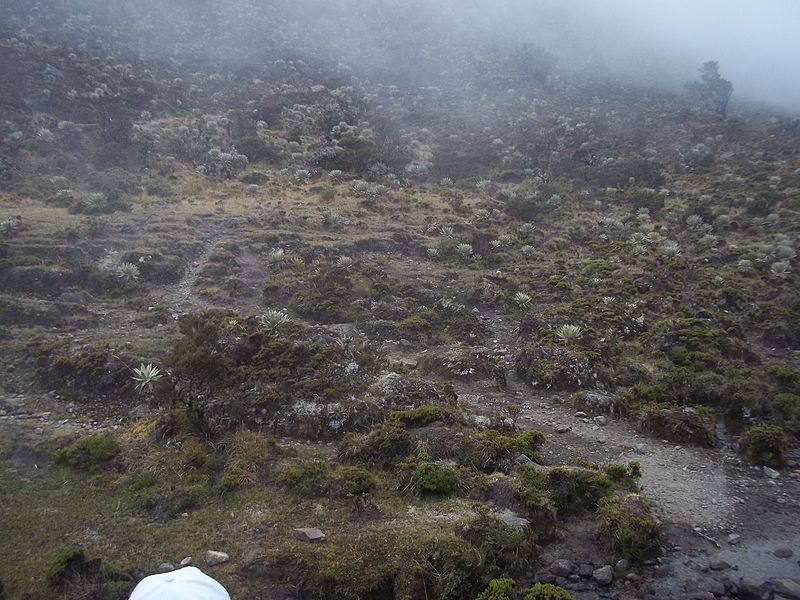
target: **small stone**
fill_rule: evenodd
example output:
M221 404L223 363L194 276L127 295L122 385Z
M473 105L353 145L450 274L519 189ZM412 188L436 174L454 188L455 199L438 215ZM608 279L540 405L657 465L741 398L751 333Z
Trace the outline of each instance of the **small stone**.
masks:
M594 570L592 576L595 582L596 582L600 585L610 585L613 580L614 574L612 566L608 565L604 566Z
M600 426L604 426L607 424L607 420L605 416L601 415L598 415L593 418L594 423Z
M578 567L578 575L584 578L588 578L592 577L594 569L593 565L589 563L581 563Z
M556 428L556 432L560 434L566 433L570 431L572 427L565 425L557 425Z
M727 539L727 543L731 545L735 545L738 544L741 538L742 537L738 534L733 534L733 533L728 535Z
M193 560L193 557L189 556L184 558L180 561L180 565L181 567L185 567L191 565Z
M763 466L763 471L765 475L771 479L777 479L780 477L780 473L777 471L769 467L765 466Z
M157 572L160 573L167 573L175 570L175 568L173 564L166 562L159 564Z
M587 413L586 413L582 411L578 411L573 415L577 418L585 418L588 416Z
M780 547L782 548L778 548L774 551L774 555L778 558L790 558L793 554L793 550L789 548L785 547Z
M227 562L230 558L228 554L223 552L218 551L208 550L205 555L205 561L208 566L213 566L221 564Z
M520 453L514 459L516 464L525 466L527 465L531 465L535 464L527 455Z
M297 528L293 530L293 534L296 539L307 542L320 542L325 540L326 536L319 528Z
M620 573L624 572L630 569L631 564L629 559L620 559L614 566L615 572Z
M558 577L568 577L575 569L574 564L570 561L566 559L558 559L551 564L549 568L550 572L554 575Z
M730 569L731 565L725 561L717 558L711 560L709 564L709 569L716 571L720 571Z

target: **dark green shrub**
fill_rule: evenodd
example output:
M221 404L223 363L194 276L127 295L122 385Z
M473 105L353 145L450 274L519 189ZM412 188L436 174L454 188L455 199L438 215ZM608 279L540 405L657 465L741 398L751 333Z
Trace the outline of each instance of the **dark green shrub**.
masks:
M523 591L522 596L522 600L574 600L573 596L569 594L566 590L553 584L537 583Z
M785 419L791 419L800 413L800 396L789 393L777 393L774 398L772 404L773 409L780 414L781 417Z
M448 496L457 492L459 487L459 476L458 472L451 468L427 461L424 461L416 467L413 477L413 485L421 494L426 495Z
M345 496L358 496L366 494L373 490L376 484L374 476L366 469L362 467L352 466L347 466L340 469L336 476L337 482L337 486Z
M475 600L511 600L513 588L515 583L513 579L505 578L500 579L494 579L490 581L487 588L477 596Z
M325 494L330 489L331 481L331 463L320 460L306 460L299 463L284 467L278 474L278 480L292 491L300 495L315 497Z
M743 434L740 441L741 452L747 456L754 464L765 465L778 468L785 464L785 453L788 447L788 439L784 430L780 426L760 425L750 429Z
M394 465L411 454L414 448L414 443L407 430L397 423L385 423L379 425L366 435L356 435L352 434L345 437L339 447L339 459L348 462L357 462L385 466L390 466Z
M649 505L641 495L635 494L629 494L622 496L611 496L603 499L600 504L600 508L603 519L602 533L608 550L611 557L616 559L625 558L637 561L653 558L658 555L660 549L659 544L661 527L659 522L652 514Z
M98 434L82 437L64 448L60 449L52 455L55 462L78 468L90 470L115 459L121 452L119 444L108 434Z
M606 474L598 470L567 467L558 467L550 470L546 477L546 483L550 496L559 516L575 515L587 510L592 510L596 509L601 498L609 493L613 488L613 482Z

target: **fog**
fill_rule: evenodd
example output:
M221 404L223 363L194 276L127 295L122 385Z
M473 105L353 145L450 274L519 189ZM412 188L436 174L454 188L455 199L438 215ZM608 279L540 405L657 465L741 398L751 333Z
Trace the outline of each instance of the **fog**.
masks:
M699 65L711 59L719 62L722 75L734 83L734 105L745 100L759 101L793 113L800 113L800 3L793 0L666 0L658 3L629 0L337 0L230 0L221 2L133 0L129 2L101 2L97 0L64 0L56 4L19 2L11 30L25 29L26 14L34 9L67 22L63 35L67 36L71 23L114 23L119 30L115 43L124 44L146 59L183 61L185 66L254 72L276 58L313 60L346 69L357 77L461 85L466 63L474 64L477 56L507 54L526 42L542 48L558 57L558 76L589 75L681 91L684 83L697 78ZM83 29L73 32L83 46L91 45Z

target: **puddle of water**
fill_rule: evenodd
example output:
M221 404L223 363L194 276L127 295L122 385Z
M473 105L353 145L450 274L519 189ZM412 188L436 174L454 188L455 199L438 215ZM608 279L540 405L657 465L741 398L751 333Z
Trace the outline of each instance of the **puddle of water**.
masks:
M749 543L724 549L718 553L718 557L732 565L738 566L738 575L745 579L760 583L772 578L783 577L800 579L800 538L796 538ZM788 558L777 558L774 553L778 548L790 548L794 554Z

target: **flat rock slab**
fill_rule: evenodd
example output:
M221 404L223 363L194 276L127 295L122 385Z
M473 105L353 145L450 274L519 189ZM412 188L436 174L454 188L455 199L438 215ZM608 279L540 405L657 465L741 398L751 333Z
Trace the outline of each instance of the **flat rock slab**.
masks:
M776 594L795 600L800 600L800 581L793 579L785 578L771 579L770 582Z
M325 540L326 536L319 528L297 528L293 530L293 538L306 542L320 542Z

